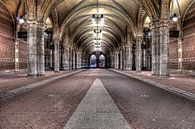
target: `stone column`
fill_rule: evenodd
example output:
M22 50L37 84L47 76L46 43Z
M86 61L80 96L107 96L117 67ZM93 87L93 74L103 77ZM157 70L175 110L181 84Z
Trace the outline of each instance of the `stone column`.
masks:
M121 49L120 54L120 69L123 70L123 51Z
M125 46L125 61L126 59L125 64L125 70L132 70L132 47L130 46Z
M141 72L142 68L142 50L141 45L142 47L143 36L137 36L136 47L136 72Z
M111 68L114 68L115 66L115 58L114 60L115 56L112 52L111 57Z
M60 72L60 64L59 66L60 61L60 57L59 50L60 52L59 45L59 39L54 39L54 71L56 72Z
M169 59L169 51L168 47L169 41L169 20L164 20L160 21L160 60L159 58L160 62L160 76L169 76L169 67L168 69L169 65L168 67Z
M178 70L182 72L183 66L183 62L182 64L183 60L183 48L181 36L178 40Z
M36 26L36 22L29 22L28 26L27 27L27 31L28 37L27 35L28 51L28 64L27 62L28 66L28 76L36 76L37 74L37 47L36 36L37 38L36 34L37 36Z
M79 52L81 51L77 52L77 69L81 69L81 52Z
M75 50L73 50L72 55L72 69L75 70L76 69L75 65L76 65L75 52Z
M42 23L38 23L37 26L37 40L36 38L37 46L37 75L40 76L44 75L45 73L45 54L44 47L45 49L44 42L44 33L45 25Z
M74 54L76 54L76 69L79 69L79 60L80 56L79 58L79 52L78 51Z
M119 52L115 52L115 67L113 68L118 69L119 69Z
M63 61L63 70L67 70L67 52L66 47L63 43L63 57L62 55Z
M53 68L53 51L54 50L50 49L50 60L49 58L50 64L50 68Z
M73 60L72 55L73 57L73 51L72 47L69 47L69 69L72 70L73 68Z
M143 62L142 66L145 68L147 68L147 58L146 49L144 48L142 52L143 61L141 62Z
M159 64L160 50L160 46L159 39L160 41L159 34L160 36L159 31L158 22L153 22L152 31L152 75L155 76L159 76L160 62Z
M66 46L64 46L64 70L69 70L69 48Z

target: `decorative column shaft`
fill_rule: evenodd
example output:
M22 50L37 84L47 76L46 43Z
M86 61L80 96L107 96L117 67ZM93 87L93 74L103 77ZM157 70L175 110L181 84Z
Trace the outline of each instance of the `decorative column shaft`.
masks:
M73 50L72 47L69 47L69 69L72 70L73 66L72 67L73 63L72 58L73 54Z
M27 38L28 48L28 76L36 76L37 74L37 47L36 36L37 38L36 23L34 22L32 22L28 24L27 32L28 36Z
M40 76L44 75L45 73L45 54L44 47L45 49L44 42L44 35L45 25L43 23L39 23L38 25L37 23L37 40L36 38L37 46L37 75Z
M123 51L121 49L120 54L120 69L123 70Z
M160 56L160 43L159 39L160 41L159 35L160 35L159 31L158 22L154 22L153 24L152 33L152 75L155 76L159 76L160 62L159 60Z
M115 60L115 66L114 67L115 69L119 69L119 52L115 52L115 57L114 62Z
M112 52L111 57L111 68L114 68L115 66L115 56Z
M50 55L49 62L50 60L49 64L50 62L50 68L53 68L53 51L54 50L50 49L50 53L49 57Z
M73 50L72 59L73 66L73 70L77 69L76 68L76 60L75 56L76 54L75 50Z
M70 70L69 61L69 47L65 46L67 47L63 47L65 48L64 51L64 55L65 63L64 70Z
M142 50L142 66L145 70L147 67L147 55L146 46L146 42L144 41L142 45L143 45Z
M183 49L182 40L180 37L178 40L178 71L179 69L182 73L183 66L183 62L182 64L183 60Z
M125 59L126 57L125 61L126 59L125 64L125 70L132 70L132 47L130 46L125 46Z
M169 67L168 69L169 65L168 67L169 63L168 65L169 61L169 51L168 47L169 41L169 20L164 20L160 21L160 60L159 58L160 62L160 76L169 76Z
M59 50L60 52L59 45L59 39L55 39L54 42L54 61L55 59L54 64L54 70L55 72L59 72L60 70L60 64L59 66L60 61L60 57Z
M66 57L67 59L66 54L65 47L63 50L62 60L62 64L63 70L66 70Z
M136 46L136 70L137 72L141 72L142 68L142 50L141 45L142 47L143 36L139 36L137 37Z
M169 38L169 25L170 21L168 20L160 20L162 21L155 22L153 23L152 36L152 74L156 76L169 76L169 70L168 66L169 60L169 52L168 48Z
M81 52L79 52L81 51L77 52L77 69L81 69Z

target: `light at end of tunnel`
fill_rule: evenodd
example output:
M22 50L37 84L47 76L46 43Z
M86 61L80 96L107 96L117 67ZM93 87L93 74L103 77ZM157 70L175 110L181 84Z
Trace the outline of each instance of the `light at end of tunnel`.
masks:
M15 49L15 52L18 53L20 51L17 49Z
M179 47L178 52L182 52L182 48L180 48Z
M182 62L182 58L179 58L179 62Z
M17 58L14 60L17 62L19 62L19 59Z

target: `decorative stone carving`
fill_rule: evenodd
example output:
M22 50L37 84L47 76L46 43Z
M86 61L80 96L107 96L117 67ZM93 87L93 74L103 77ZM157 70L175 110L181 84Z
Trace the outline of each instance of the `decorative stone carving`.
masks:
M137 36L136 43L136 72L141 72L142 68L142 49L141 48L143 40L143 36Z
M55 72L59 72L60 70L60 64L59 66L60 60L60 55L59 50L60 52L59 45L59 41L60 43L59 39L55 39L54 44L54 70Z
M115 52L115 67L114 65L115 69L119 69L119 52Z
M37 37L36 43L37 41L37 75L40 76L44 75L45 73L45 57L44 46L45 48L44 43L44 35L45 25L42 23L38 23L37 26L37 35L36 39Z
M36 28L36 24L37 23L33 22L29 24L28 25L27 31L28 35L28 40L27 38L28 44L28 76L36 76L37 74L37 50L36 35L37 35Z
M153 22L152 27L152 75L157 76L169 76L168 59L169 53L168 49L169 37L169 24L171 24L170 20L161 20L159 21Z

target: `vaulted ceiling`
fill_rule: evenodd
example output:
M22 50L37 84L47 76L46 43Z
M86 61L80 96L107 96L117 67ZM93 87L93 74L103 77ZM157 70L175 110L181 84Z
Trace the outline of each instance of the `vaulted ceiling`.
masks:
M54 25L53 28L59 27L60 34L61 38L65 37L64 35L68 33L69 38L68 42L70 42L75 45L73 46L85 48L85 50L89 52L93 52L94 50L93 36L94 26L91 19L93 14L96 14L98 9L100 14L104 14L104 24L101 29L103 34L102 39L102 52L111 51L119 47L126 41L127 31L131 33L132 37L139 32L139 24L142 25L148 15L150 19L154 19L160 16L161 6L162 0L36 0L37 12L35 13L44 13L45 20L49 16ZM32 0L0 0L8 9L15 19L18 16L24 16L26 13L35 12L29 5L33 4ZM181 17L184 17L186 11L194 2L194 0L164 0L162 1L173 2L174 4L174 12Z
M58 14L60 17L58 22L61 27L61 30L64 30L64 28L68 28L69 32L70 39L72 39L72 41L76 46L84 48L88 48L92 52L94 47L94 43L93 42L94 38L93 36L93 32L96 27L97 26L94 26L91 19L92 19L92 15L97 13L105 15L104 16L104 25L101 27L103 35L101 41L102 39L102 43L101 43L103 52L104 51L109 50L111 50L118 47L126 39L127 28L131 28L132 33L136 33L136 27L137 17L139 10L139 4L134 1L122 0L115 0L117 1L111 0L71 0L71 2L67 0L65 1L64 1L56 7L58 12Z

